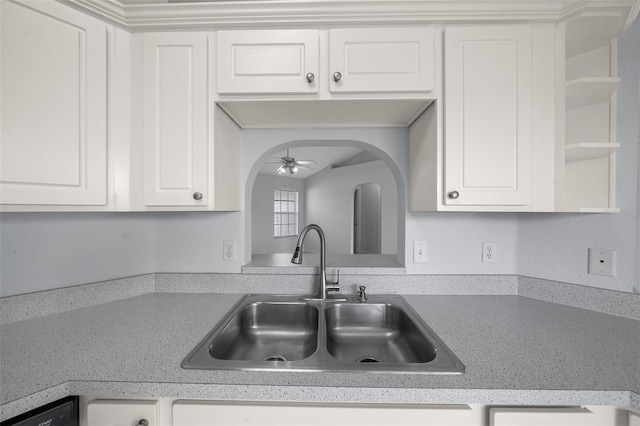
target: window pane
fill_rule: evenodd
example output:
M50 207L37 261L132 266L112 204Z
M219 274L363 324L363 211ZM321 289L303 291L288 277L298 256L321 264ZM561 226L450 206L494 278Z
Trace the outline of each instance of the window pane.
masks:
M297 203L298 195L297 191L281 190L274 190L274 237L279 237L294 236L298 235L297 222L298 222L297 211Z

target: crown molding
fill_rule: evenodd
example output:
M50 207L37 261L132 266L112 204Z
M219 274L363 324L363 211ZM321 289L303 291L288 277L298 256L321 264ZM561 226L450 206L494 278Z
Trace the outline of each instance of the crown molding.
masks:
M628 16L627 21L625 25L625 30L629 28L638 17L640 14L640 0L636 0L636 1L632 7Z
M377 25L525 22L557 22L590 10L618 10L628 14L627 26L637 17L640 0L406 0L243 0L209 1L168 3L164 0L148 0L122 3L117 0L57 0L63 3L110 23L133 32L159 30L208 30L224 28L323 27Z
M125 29L129 29L128 27L125 9L123 4L116 0L56 0L87 14L91 15L103 21Z

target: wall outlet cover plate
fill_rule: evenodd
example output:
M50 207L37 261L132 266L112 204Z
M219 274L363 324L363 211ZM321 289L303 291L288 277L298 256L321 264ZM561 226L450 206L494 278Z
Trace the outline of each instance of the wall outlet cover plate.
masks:
M615 266L616 254L615 250L611 249L589 248L588 253L588 272L589 274L615 277Z

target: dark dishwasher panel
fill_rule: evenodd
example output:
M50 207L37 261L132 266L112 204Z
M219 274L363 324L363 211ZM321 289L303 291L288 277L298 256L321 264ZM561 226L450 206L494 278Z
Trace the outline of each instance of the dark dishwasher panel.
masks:
M71 396L59 400L0 423L0 426L79 426L79 409L77 396Z

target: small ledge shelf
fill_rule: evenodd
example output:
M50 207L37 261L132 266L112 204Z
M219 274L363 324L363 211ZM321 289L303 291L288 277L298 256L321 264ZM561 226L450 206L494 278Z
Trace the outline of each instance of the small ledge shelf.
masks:
M616 151L621 145L617 143L578 143L574 144L570 144L565 146L565 163L569 163L607 157L616 152Z
M592 104L608 101L614 94L620 82L620 78L608 77L596 78L598 77L585 77L566 82L566 108L570 109Z
M583 213L610 213L614 214L616 213L620 213L620 209L618 208L579 208L576 212Z

